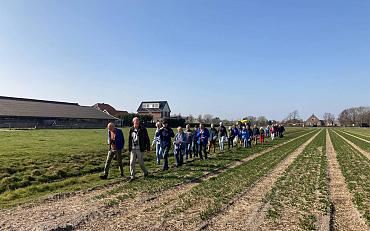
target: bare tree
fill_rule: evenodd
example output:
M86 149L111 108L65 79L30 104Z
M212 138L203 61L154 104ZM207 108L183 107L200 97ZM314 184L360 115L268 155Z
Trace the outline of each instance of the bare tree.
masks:
M203 122L203 118L201 114L199 116L198 114L197 122L199 123Z
M203 117L205 123L211 123L211 122L214 117L213 115L209 114L205 114Z
M334 125L335 117L332 113L325 112L327 113L324 113L323 117L325 121L325 124L328 126L332 126Z
M187 118L186 122L189 123L194 123L195 121L195 120L194 116L190 114Z
M258 117L256 122L258 126L266 126L268 123L268 119L264 116L260 116Z

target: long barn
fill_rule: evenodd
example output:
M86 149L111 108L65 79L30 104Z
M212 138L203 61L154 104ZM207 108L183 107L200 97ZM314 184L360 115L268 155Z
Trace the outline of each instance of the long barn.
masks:
M0 96L0 128L103 128L110 122L114 122L118 119L95 108L88 106L81 106L77 103L73 103L52 101L10 97Z

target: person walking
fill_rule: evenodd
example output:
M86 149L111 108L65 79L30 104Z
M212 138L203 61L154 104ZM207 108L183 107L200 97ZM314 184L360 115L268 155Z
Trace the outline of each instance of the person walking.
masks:
M257 145L258 139L260 134L259 127L258 129L256 125L254 125L253 130L253 137L254 145Z
M163 167L163 171L165 171L169 169L168 156L169 158L169 151L171 147L171 138L175 138L173 137L175 136L173 131L169 126L168 128L168 123L167 119L165 119L162 124L162 128L158 131L156 133L156 137L159 137L164 161Z
M251 148L252 146L252 140L253 134L253 130L252 130L250 125L248 125L247 128L249 134L249 138L248 141L247 146Z
M214 124L211 124L211 127L209 131L210 137L209 136L208 152L211 153L211 149L213 148L213 153L215 153L216 147L216 143L218 136L218 132L214 126Z
M234 143L236 147L238 147L239 137L240 136L239 132L240 132L237 127L238 126L233 125L233 130L234 138L233 143Z
M158 136L157 138L155 134L154 135L152 146L155 146L156 154L156 159L157 165L160 165L160 161L162 158L161 148L160 143L160 139ZM162 126L161 122L157 122L156 125L156 131L157 133Z
M265 136L265 131L263 127L260 127L260 135L259 140L261 145L262 144L263 145L264 144Z
M124 177L124 173L122 159L122 152L124 149L124 141L125 143L124 136L122 130L115 127L114 123L110 123L107 125L108 133L108 141L109 149L104 168L104 173L99 177L102 179L108 179L109 170L110 168L111 162L114 157L116 157L118 164L121 176L122 177Z
M241 135L242 133L243 146L244 148L248 148L249 147L248 142L250 138L248 129L245 127L243 127L242 130Z
M235 136L234 137L234 132L231 126L229 126L228 131L229 129L228 136L228 147L229 151L231 146L232 149L234 146L233 144Z
M136 118L133 118L133 126L130 128L129 133L129 141L130 163L130 181L134 180L136 172L135 173L136 162L138 161L141 168L144 174L144 177L148 176L148 172L145 166L144 161L144 152L146 151L150 152L150 141L147 130L146 128L140 125L140 122L138 117L134 117Z
M207 128L205 128L204 124L201 123L199 126L199 129L197 133L197 142L199 146L199 155L201 160L203 160L203 154L205 159L208 159L207 152L207 147L209 136L210 136L209 131Z
M219 125L220 125L218 131L219 143L220 151L224 152L224 142L226 141L227 137L227 130L225 126L224 127L223 122L220 122Z
M174 143L174 154L176 162L176 167L179 167L183 165L183 155L185 154L186 144L186 135L183 131L183 129L179 126L177 129L178 132L177 133L175 136Z
M194 156L195 157L193 158L198 157L199 153L199 149L197 134L199 130L199 128L197 126L196 124L193 131L192 139L193 137L192 146Z
M190 126L188 123L186 126L186 133L185 131L186 137L186 146L185 155L185 159L188 160L188 158L192 158L192 151L193 135L193 131L192 131Z

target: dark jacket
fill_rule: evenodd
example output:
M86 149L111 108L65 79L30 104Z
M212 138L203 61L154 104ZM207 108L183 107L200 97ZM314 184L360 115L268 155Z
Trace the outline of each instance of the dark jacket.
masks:
M170 149L171 147L171 138L175 137L175 135L172 129L168 127L164 127L157 131L155 136L160 138L160 144L162 148L166 148Z
M227 136L227 132L226 127L222 125L222 126L219 127L218 133L219 137Z
M146 151L150 151L150 141L147 130L145 127L139 126L137 130L138 130L138 139L141 153L142 152ZM132 126L129 132L129 152L133 151L132 150L132 134L134 130L134 126L133 128Z
M260 134L260 132L258 128L253 128L253 136L261 135Z
M210 128L209 131L209 137L211 142L214 141L216 141L218 137L218 133L217 129L213 128Z
M124 136L121 129L115 128L115 132L116 136L115 137L115 141L116 149L119 150L123 150L124 146L124 141L125 143ZM110 146L111 139L111 135L109 131L108 132L108 143Z

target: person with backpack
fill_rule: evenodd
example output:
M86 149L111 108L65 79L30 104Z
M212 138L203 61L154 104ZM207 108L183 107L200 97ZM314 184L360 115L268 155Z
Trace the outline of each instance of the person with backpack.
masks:
M183 165L183 157L185 153L186 145L186 135L183 131L183 130L181 126L180 125L177 129L178 132L177 133L175 136L174 143L174 154L176 162L176 167L179 167Z
M196 137L197 137L197 142L199 146L199 156L202 161L203 159L203 154L205 159L208 159L207 152L207 147L209 136L210 136L209 131L207 128L205 128L204 124L201 123L199 126Z
M114 123L110 123L107 125L108 131L108 141L109 149L104 168L104 173L99 177L102 179L108 179L108 176L111 163L111 162L115 156L116 157L120 171L121 177L124 177L124 173L122 159L122 152L124 149L124 141L125 143L124 136L122 130L115 127Z
M227 132L226 128L223 124L223 122L220 122L218 132L219 141L220 151L223 152L224 150L224 143L227 139Z
M188 160L188 158L192 158L192 149L193 135L193 131L192 131L190 126L188 123L186 126L186 132L185 130L186 138L186 144L185 155L185 159Z
M145 127L141 126L138 117L134 117L136 118L133 118L133 125L130 129L129 134L129 141L130 163L130 181L134 180L135 178L135 171L136 161L138 161L141 168L144 174L144 178L148 176L148 172L145 166L144 161L144 152L146 151L150 152L150 141L147 130Z
M165 119L162 124L162 128L160 129L156 133L156 137L159 137L164 161L163 167L163 171L165 171L169 169L169 165L168 161L169 155L169 151L171 147L171 138L173 138L176 136L175 135L172 129L168 126L168 122L167 119Z
M214 129L214 124L211 124L211 127L209 131L210 136L209 137L208 152L211 153L211 149L213 148L213 153L215 153L216 147L216 143L218 136L218 132L215 127Z
M155 146L156 153L156 157L157 165L160 165L160 161L162 157L160 142L160 138L155 136L154 134L154 138L153 141L152 146ZM163 125L159 122L157 122L156 125L156 132L160 131L159 130L162 126Z

